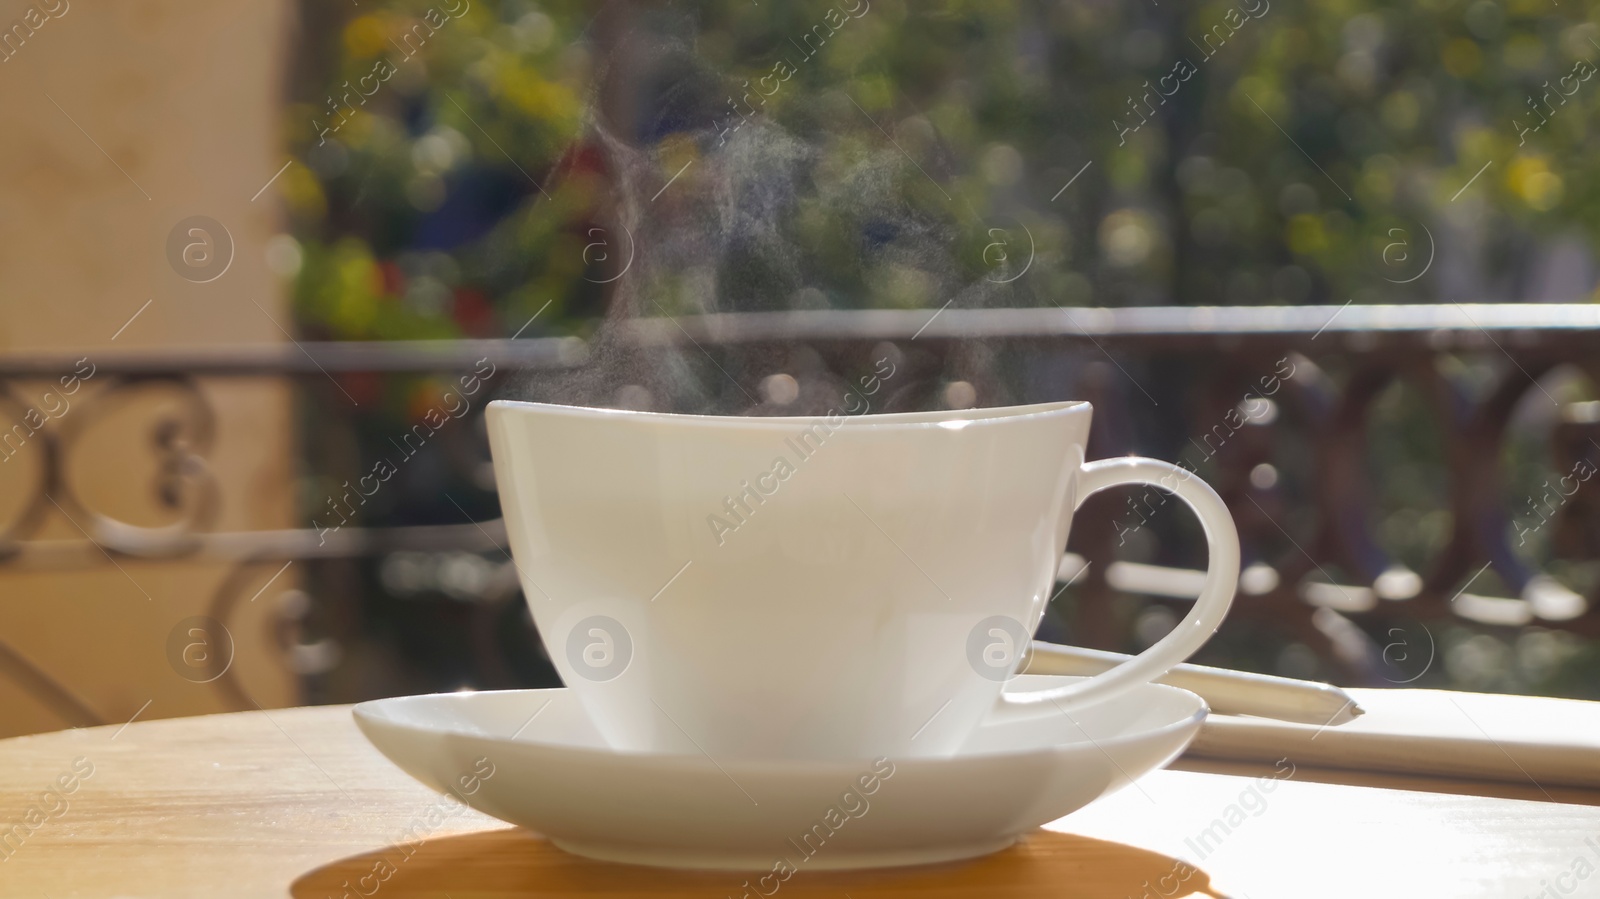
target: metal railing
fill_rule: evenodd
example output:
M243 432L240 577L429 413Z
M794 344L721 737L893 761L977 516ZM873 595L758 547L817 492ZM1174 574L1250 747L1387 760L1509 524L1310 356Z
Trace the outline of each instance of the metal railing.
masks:
M711 409L737 414L820 413L821 397L838 397L867 359L893 355L897 374L874 401L873 411L1081 398L1097 406L1090 455L1193 453L1237 517L1248 563L1229 628L1264 626L1306 644L1349 682L1380 682L1382 658L1376 639L1392 621L1448 618L1494 629L1534 624L1600 638L1600 590L1563 587L1517 552L1511 538L1524 530L1512 510L1503 458L1517 411L1545 402L1551 470L1559 475L1600 464L1600 406L1555 396L1544 380L1600 384L1600 305L1540 305L886 310L727 314L613 322L603 330L605 346L570 338L383 343L332 343L0 355L0 456L0 477L32 477L21 511L0 524L0 568L64 570L185 558L228 560L239 571L294 560L341 562L416 550L486 553L501 570L484 584L485 609L513 600L517 593L499 519L444 522L405 526L313 524L290 530L219 532L213 529L219 493L209 461L217 421L201 383L211 379L289 379L340 409L340 377L356 373L417 374L471 372L488 363L496 374L583 374L590 402L632 389L630 401L672 405L665 358L708 363ZM1164 521L1145 527L1163 501L1148 497L1091 504L1079 517L1060 575L1075 588L1066 628L1075 642L1113 648L1128 643L1128 625L1112 611L1114 595L1133 592L1167 604L1192 598L1197 576L1166 543L1182 544L1180 525ZM1425 399L1441 448L1450 535L1421 565L1400 563L1374 529L1381 497L1366 457L1375 406L1390 387L1404 383ZM178 520L162 528L139 527L92 508L74 488L63 460L89 425L137 390L173 392L181 410L149 424L163 482L155 486ZM0 671L74 723L83 723L88 708L22 654L0 643ZM70 413L56 422L26 399L18 385L81 376L84 364L93 367ZM1599 503L1563 500L1543 505L1560 528L1600 532ZM1289 444L1311 473L1302 495L1289 495L1272 462ZM225 622L251 581L229 576L207 612ZM40 539L43 524L56 513L71 520L81 539ZM283 645L287 665L315 674L290 627ZM1470 588L1484 570L1493 570L1510 595L1489 596ZM1119 546L1160 537L1142 560L1118 560ZM225 675L216 686L244 708L249 698ZM457 427L458 439L481 442L482 427ZM490 658L485 680L505 679L505 666ZM33 444L32 468L11 461ZM325 426L348 427L342 412ZM619 354L633 365L603 365Z

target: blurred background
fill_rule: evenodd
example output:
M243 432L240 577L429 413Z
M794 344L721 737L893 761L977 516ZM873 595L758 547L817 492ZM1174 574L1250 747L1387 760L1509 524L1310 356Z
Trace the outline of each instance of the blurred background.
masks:
M0 689L0 737L87 724L438 691L554 685L504 545L481 411L493 397L722 414L818 414L853 394L873 412L1089 398L1096 406L1092 456L1140 453L1184 464L1219 488L1239 523L1247 564L1234 614L1196 661L1359 686L1403 685L1600 698L1600 312L1599 11L1536 0L1365 2L663 2L140 0L114 5L0 2L0 172ZM1134 652L1179 620L1205 563L1197 526L1160 493L1099 496L1079 513L1041 638Z

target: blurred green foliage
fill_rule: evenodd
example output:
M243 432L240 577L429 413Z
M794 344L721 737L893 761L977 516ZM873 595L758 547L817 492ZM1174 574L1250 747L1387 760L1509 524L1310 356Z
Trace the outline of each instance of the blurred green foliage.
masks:
M1585 80L1581 63L1600 61L1600 7L1546 0L1467 0L1190 3L849 0L845 2L580 3L569 0L398 0L380 5L303 4L304 40L286 123L294 163L277 182L294 238L274 264L293 280L300 326L321 339L362 340L510 336L539 314L527 335L593 332L618 288L593 276L615 258L595 251L595 235L627 201L648 208L655 188L672 182L675 204L714 195L719 136L782 60L794 70L749 118L807 143L806 188L776 229L806 260L798 277L774 261L745 257L723 303L750 308L942 305L946 288L1019 263L1020 230L1033 247L1027 275L984 294L983 302L1007 306L1242 305L1506 301L1523 298L1551 240L1576 237L1590 251L1600 227L1600 80ZM1448 536L1442 445L1419 397L1396 390L1379 402L1371 449L1387 547L1408 565L1421 566ZM1570 664L1596 665L1594 651L1553 636L1498 637L1440 626L1441 682L1495 688L1581 691ZM946 242L951 269L930 274L890 250L915 229ZM1550 464L1545 445L1516 439L1509 448L1514 491L1533 491ZM692 309L697 281L676 269L644 274L663 310ZM882 187L853 182L866 156L893 159L887 195L865 213L847 201ZM425 381L366 385L397 409L426 408L434 389ZM645 163L648 177L625 185L617 154L596 133L601 120ZM1521 550L1588 584L1594 565L1552 559L1548 544ZM1580 384L1563 400L1594 399ZM1294 669L1281 655L1258 666ZM654 57L651 42L682 51ZM828 32L813 56L806 39ZM994 253L997 228L1010 255Z
M1445 266L1512 284L1537 261L1520 256L1543 234L1597 229L1592 124L1600 83L1560 80L1580 61L1600 59L1600 12L1546 2L1250 3L821 3L604 4L407 0L382 6L306 6L306 30L339 37L308 45L306 71L287 119L297 165L280 180L302 251L296 306L304 324L349 340L506 334L551 299L551 326L574 329L598 314L608 294L586 280L585 227L601 217L619 175L590 130L591 111L611 103L595 87L609 73L607 93L674 107L631 138L659 162L658 185L685 163L718 152L717 132L754 98L757 118L809 140L824 152L809 173L819 181L864 145L901 151L897 190L906 208L940 215L957 227L953 250L972 278L982 273L990 226L1026 227L1038 249L1031 270L998 301L1011 305L1241 304L1435 301ZM854 252L864 226L814 202L799 206L785 236L815 250L807 274L839 306L943 302ZM628 67L640 46L616 37L621 28L690 47L687 69L665 74ZM1422 226L1473 258L1450 258L1405 285L1425 250ZM689 104L638 82L665 77L717 96ZM368 98L360 79L387 61L394 73ZM794 68L768 98L760 80L784 60ZM791 299L749 298L765 307Z

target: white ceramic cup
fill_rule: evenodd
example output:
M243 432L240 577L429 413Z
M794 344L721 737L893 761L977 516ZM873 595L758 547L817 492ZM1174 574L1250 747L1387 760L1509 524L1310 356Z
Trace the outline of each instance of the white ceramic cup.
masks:
M1236 530L1222 500L1197 477L1169 463L1135 457L1083 462L1092 408L1082 401L951 412L783 418L690 416L495 401L486 414L507 533L530 609L550 659L613 746L624 751L705 753L713 758L876 758L951 754L985 718L1047 714L1102 700L1160 676L1192 654L1217 629L1231 602L1240 567ZM1046 608L1074 510L1092 493L1128 483L1166 488L1184 500L1200 519L1209 542L1209 568L1203 590L1184 621L1142 655L1084 682L1057 690L1002 694Z

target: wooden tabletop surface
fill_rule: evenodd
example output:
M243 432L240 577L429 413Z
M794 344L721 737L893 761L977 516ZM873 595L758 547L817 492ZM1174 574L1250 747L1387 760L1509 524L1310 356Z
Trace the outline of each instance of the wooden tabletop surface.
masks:
M81 729L0 741L0 897L358 897L363 883L383 897L650 896L741 897L745 878L727 873L667 871L605 864L569 856L532 834L465 810L446 821L409 857L398 855L394 845L438 804L438 797L390 765L357 733L347 706L242 713ZM1532 788L1389 775L1375 776L1298 767L1290 778L1273 780L1273 767L1186 761L1036 832L1014 848L975 861L897 870L796 876L782 885L782 897L1142 897L1209 896L1254 899L1329 897L1488 897L1556 899L1600 895L1600 790L1553 790L1554 803ZM389 880L363 880L379 859L397 859Z

